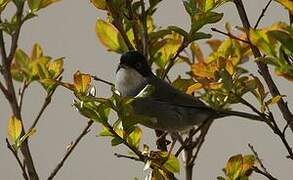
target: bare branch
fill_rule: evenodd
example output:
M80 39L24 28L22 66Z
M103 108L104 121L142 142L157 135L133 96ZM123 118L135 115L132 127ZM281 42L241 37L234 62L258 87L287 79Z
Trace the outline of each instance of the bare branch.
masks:
M63 166L65 162L70 155L76 147L82 138L87 134L88 134L89 130L93 123L93 122L94 121L90 120L87 125L83 130L79 136L77 138L72 145L67 151L64 156L61 160L57 165L50 175L47 180L52 180L58 172Z
M217 32L224 35L236 40L249 44L252 44L250 42L237 37L238 36L235 36L229 32L227 33L217 29L218 28L211 28L212 31Z
M258 26L261 20L265 15L265 13L270 5L272 1L273 0L269 0L265 7L262 11L254 27L256 29Z
M11 151L18 163L21 168L23 176L25 180L29 180L28 176L26 172L25 167L22 163L17 153L14 149L9 142L7 138L6 139L7 148Z
M106 84L112 86L116 86L114 84L108 81L102 79L96 76L92 76L94 75L90 76L96 81L98 81Z
M22 108L24 95L26 90L28 86L29 85L25 82L27 81L24 81L22 87L19 91L19 100L18 107L19 105L19 110L20 112Z
M121 154L115 153L114 155L118 158L125 158L137 161L143 161L139 158L135 157Z
M0 89L8 100L10 99L9 93L0 80Z
M147 14L145 8L145 4L144 0L140 0L141 4L141 15L140 19L142 23L143 27L143 37L142 41L143 49L143 53L146 58L148 58L149 50L148 45L149 39L147 27Z

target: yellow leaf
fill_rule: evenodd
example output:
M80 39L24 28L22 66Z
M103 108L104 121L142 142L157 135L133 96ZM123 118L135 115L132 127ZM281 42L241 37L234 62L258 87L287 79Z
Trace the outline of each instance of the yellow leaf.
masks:
M91 3L98 9L102 10L106 10L107 6L106 5L106 0L90 0Z
M233 75L234 73L234 67L232 62L228 60L226 62L226 67L225 68L230 75Z
M249 176L251 174L253 166L254 166L255 162L255 160L256 160L254 155L244 155L243 158L242 170L241 174L244 176Z
M126 45L121 35L117 29L111 24L101 19L98 19L96 25L96 34L99 39L103 45L107 47L109 51L113 51L118 53L122 53L127 51L128 50Z
M48 70L51 76L51 78L55 79L56 78L61 74L63 70L64 58L62 57L63 58L59 58L49 63L49 65Z
M200 62L204 62L204 57L202 52L198 44L194 42L192 43L191 44L190 48L194 57L196 57L197 61Z
M38 59L43 56L43 52L41 46L37 43L35 44L34 44L31 54L31 59L34 60Z
M187 94L191 94L198 90L202 88L204 86L200 83L196 83L188 87L187 91L186 92Z
M217 50L220 46L222 43L222 41L218 39L212 39L210 40L209 40L206 42L210 47L213 51L217 51Z
M59 1L62 1L60 0L42 0L40 5L40 9L43 8L44 8L50 5Z
M88 90L90 86L91 80L91 76L88 74L83 74L79 72L81 71L77 71L74 75L74 84L75 90L79 93L87 93Z
M283 97L285 96L278 95L272 98L265 103L268 105L270 105L278 103L279 100Z
M8 124L8 136L11 141L15 144L17 144L17 142L21 134L22 130L22 124L20 120L14 116L13 116L9 119Z
M2 12L5 8L7 4L10 0L0 0L0 12Z

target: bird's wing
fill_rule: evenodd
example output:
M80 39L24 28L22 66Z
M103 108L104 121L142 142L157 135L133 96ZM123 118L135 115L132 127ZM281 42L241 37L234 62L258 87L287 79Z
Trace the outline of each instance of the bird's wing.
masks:
M152 77L149 81L149 84L153 85L155 88L154 92L152 93L152 97L160 101L168 102L168 103L180 106L190 107L208 109L213 109L206 105L201 101L197 98L193 96L187 94L175 88L168 83L156 77Z

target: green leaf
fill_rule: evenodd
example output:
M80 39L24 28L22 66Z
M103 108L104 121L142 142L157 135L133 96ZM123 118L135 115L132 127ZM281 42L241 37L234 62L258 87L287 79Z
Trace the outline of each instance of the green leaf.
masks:
M177 33L181 35L185 38L188 39L189 38L189 34L183 29L177 26L168 26L168 29Z
M121 138L115 137L111 140L111 145L114 146L116 146L123 143L123 140Z
M243 162L241 175L244 176L248 176L252 173L253 167L255 164L256 159L254 155L244 155L243 158Z
M128 143L133 147L138 148L139 146L142 134L142 130L138 127L135 127L135 128L127 138Z
M17 145L22 131L22 124L21 122L17 117L13 116L8 120L8 136L11 141L12 141L14 145Z
M103 128L101 132L97 134L99 135L97 136L101 136L108 137L110 136L113 137L113 135L109 130L109 129L104 126L103 127Z
M48 72L49 70L50 76L52 79L56 79L62 72L63 71L64 57L63 57L56 59L49 63Z
M163 165L163 167L167 169L169 171L173 173L179 173L180 171L180 164L178 159L172 154L171 153L168 159ZM168 154L168 152L160 152L161 157L166 158L167 158Z
M103 19L98 19L96 25L96 34L99 39L103 45L107 47L109 51L113 51L118 53L122 53L127 51L128 49L121 35L115 27L111 24L107 22L102 20Z
M45 8L50 5L57 2L62 1L60 0L41 0L40 8L39 9Z
M32 50L31 54L31 58L32 60L36 60L43 56L43 51L41 47L38 43L35 43Z
M107 8L106 0L90 0L91 3L98 9L102 10L106 10Z
M278 95L270 99L265 103L268 105L272 105L278 103L279 100L283 97L285 96L283 95L284 96Z
M193 32L191 35L191 39L188 40L191 42L202 39L208 39L212 37L212 35L210 34L205 33L201 32Z
M0 0L0 13L3 11L8 3L9 2L11 1L9 0Z
M39 10L41 4L41 0L28 0L28 4L31 11L31 12L35 12Z
M225 180L225 178L221 176L219 176L218 175L217 180Z
M260 30L250 29L249 34L249 38L252 44L258 47L261 51L267 55L273 56L276 57L276 52L274 48L273 44L269 39L266 33L262 30Z
M178 78L174 81L172 83L173 86L177 89L181 91L186 92L189 86L193 85L195 82L194 80L189 78L190 79L185 79L180 77L182 76L178 76Z
M293 35L291 35L288 33L283 31L277 30L272 30L274 31L270 31L269 30L268 35L271 36L277 40L285 47L293 53ZM292 3L293 5L293 2Z
M237 154L239 155L232 156L231 159L230 157L225 168L225 170L226 176L232 180L236 180L241 174L242 168L243 158L241 154Z
M223 16L223 13L218 13L210 11L209 12L203 13L198 13L194 16L192 17L191 34L197 31L204 26L204 25L209 24L215 23L221 20Z

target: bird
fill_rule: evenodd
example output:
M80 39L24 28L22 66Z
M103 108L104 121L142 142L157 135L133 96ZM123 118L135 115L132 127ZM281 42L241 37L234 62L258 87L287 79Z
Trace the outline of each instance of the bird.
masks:
M115 78L115 89L117 89L122 97L130 97L135 99L131 103L134 114L144 118L139 123L152 129L170 132L179 132L186 131L195 126L198 126L204 122L211 119L213 120L229 116L237 116L247 118L254 120L261 120L259 116L243 112L227 110L220 111L212 108L207 105L197 97L185 93L177 89L167 82L156 76L152 71L144 55L138 51L132 50L121 55L120 62L117 68ZM135 98L147 85L153 87L153 91L147 97Z

